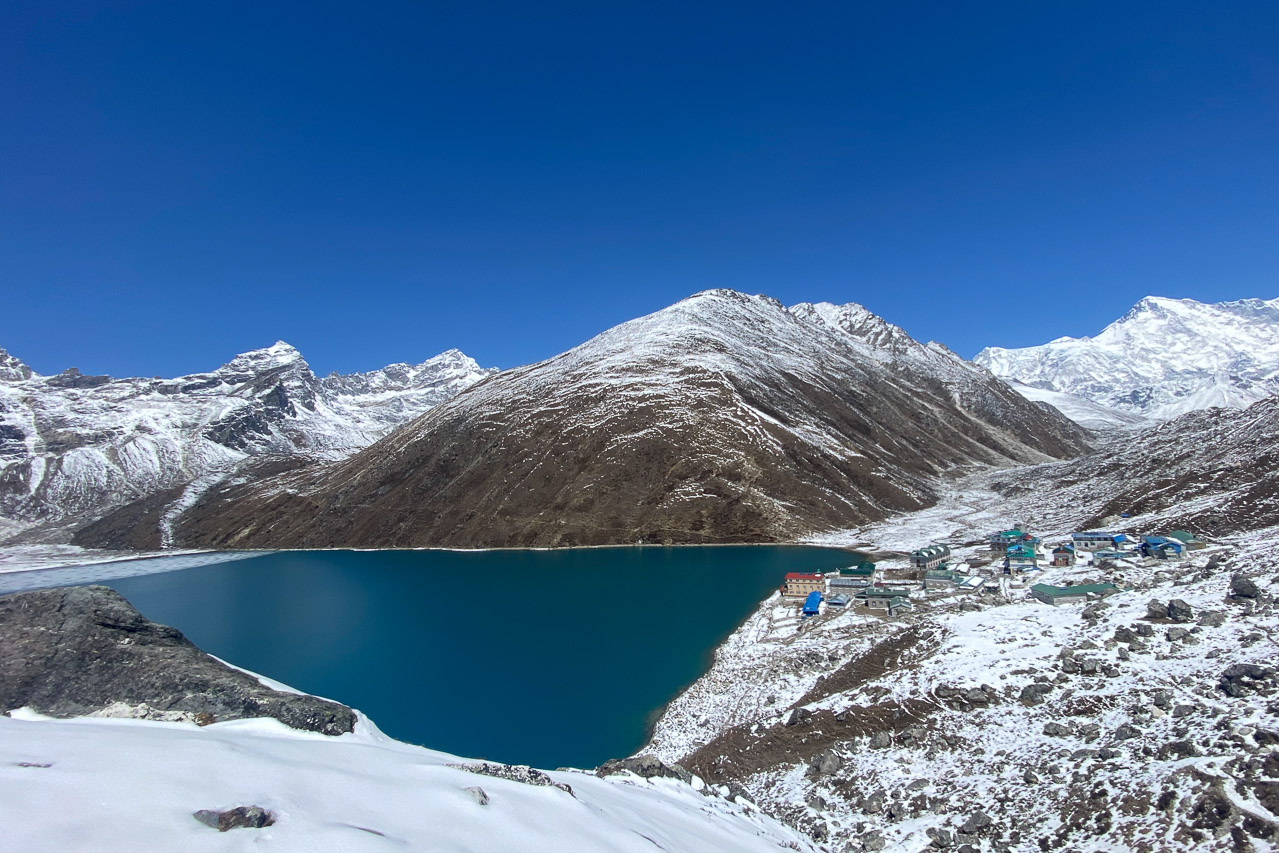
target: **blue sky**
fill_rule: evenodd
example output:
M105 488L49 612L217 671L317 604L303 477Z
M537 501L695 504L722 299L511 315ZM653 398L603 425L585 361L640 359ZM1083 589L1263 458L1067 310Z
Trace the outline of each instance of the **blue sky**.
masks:
M1279 3L1184 3L564 3L5 3L0 22L0 344L45 373L76 365L89 372L172 375L215 367L238 352L284 339L301 348L317 372L363 370L459 347L487 365L512 366L555 354L612 325L709 287L727 286L793 301L859 301L922 339L939 339L967 357L988 344L1015 346L1097 331L1145 294L1220 299L1279 296Z

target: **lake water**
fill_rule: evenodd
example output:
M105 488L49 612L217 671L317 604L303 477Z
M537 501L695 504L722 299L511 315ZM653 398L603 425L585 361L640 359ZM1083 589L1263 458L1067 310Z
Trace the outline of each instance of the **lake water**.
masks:
M713 650L780 583L786 571L827 571L854 561L849 551L804 547L743 546L464 552L416 551L276 553L240 561L107 581L149 618L180 628L196 645L229 662L364 711L390 736L461 755L545 767L589 767L636 752L645 743L649 726L666 703L707 669Z

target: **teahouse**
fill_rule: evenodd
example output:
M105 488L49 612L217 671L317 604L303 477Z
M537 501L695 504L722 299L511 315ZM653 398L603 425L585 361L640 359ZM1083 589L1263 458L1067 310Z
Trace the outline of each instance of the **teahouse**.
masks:
M820 592L824 590L825 580L824 575L819 573L799 573L794 572L786 574L783 595L789 597L805 597L814 592Z
M1051 605L1069 604L1087 601L1090 594L1099 597L1105 597L1121 591L1116 585L1108 583L1098 583L1096 584L1083 584L1061 587L1044 584L1033 585L1030 590L1032 596L1038 600Z

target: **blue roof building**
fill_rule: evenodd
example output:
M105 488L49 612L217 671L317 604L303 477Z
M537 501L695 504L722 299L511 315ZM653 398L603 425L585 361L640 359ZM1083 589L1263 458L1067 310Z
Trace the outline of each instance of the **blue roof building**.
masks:
M807 618L818 614L820 609L820 604L822 600L822 593L813 590L806 598L803 607L803 618Z

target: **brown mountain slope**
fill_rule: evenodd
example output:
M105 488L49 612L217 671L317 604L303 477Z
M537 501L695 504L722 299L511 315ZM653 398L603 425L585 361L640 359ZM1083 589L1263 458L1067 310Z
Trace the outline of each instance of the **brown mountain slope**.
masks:
M938 475L961 466L1072 457L1086 446L1084 432L1052 410L1027 401L984 371L933 345L921 346L899 331L889 349L846 317L728 291L710 291L621 326L553 359L493 376L343 463L308 468L258 482L213 489L178 522L177 535L183 545L222 547L479 547L784 541L930 504Z

